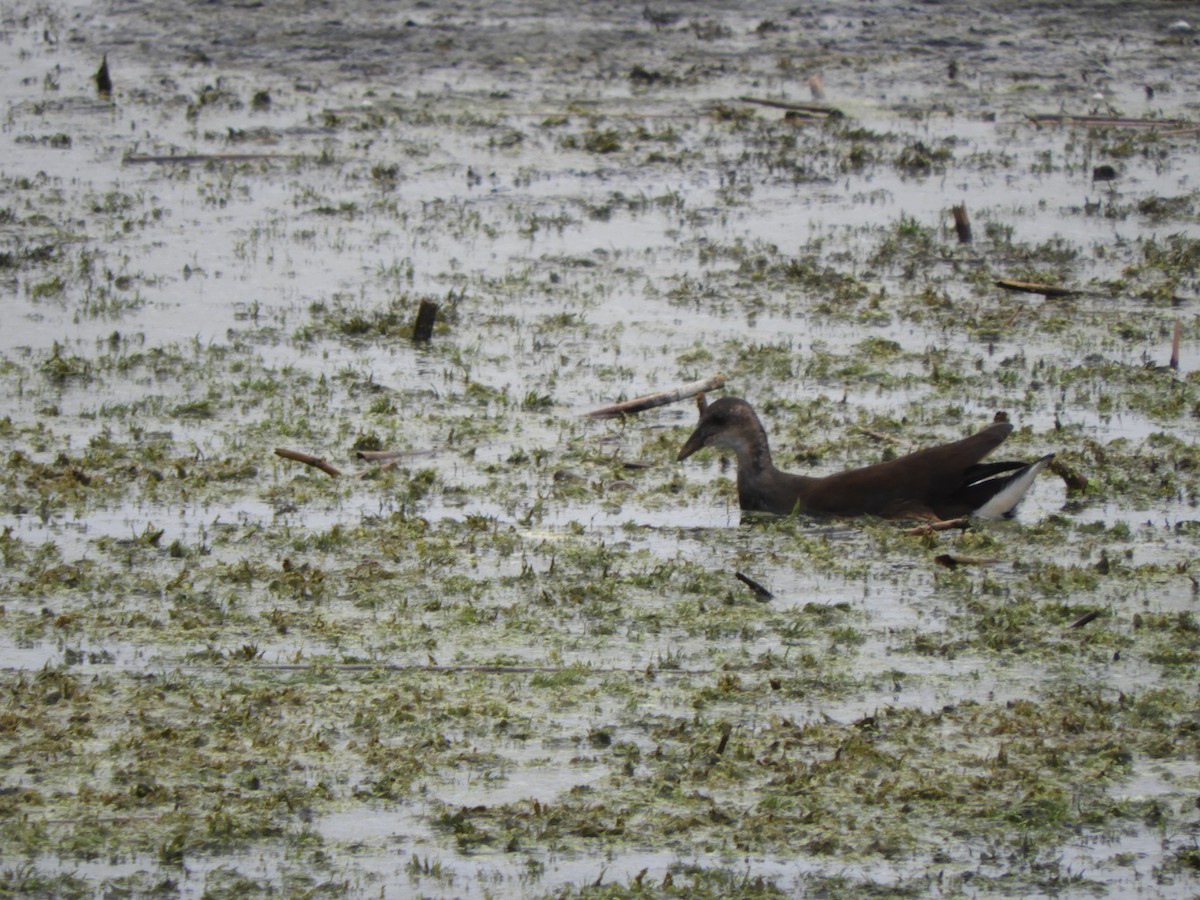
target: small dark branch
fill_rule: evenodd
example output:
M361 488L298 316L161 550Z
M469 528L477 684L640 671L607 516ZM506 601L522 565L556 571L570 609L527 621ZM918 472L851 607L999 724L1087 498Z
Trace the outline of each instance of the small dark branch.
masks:
M836 108L821 104L787 102L747 96L739 96L739 101L797 113L806 113L816 116L834 118L844 118L844 113Z
M689 397L722 387L725 382L724 376L719 374L704 380L691 383L672 390L645 396L591 411L587 415L594 418L616 418L676 402Z
M339 470L321 458L308 454L283 448L276 448L274 452L279 457L302 463L316 468L333 477L337 477L341 474Z
M439 306L436 302L426 299L422 299L419 308L412 336L413 342L427 342L431 339Z
M726 723L722 725L720 738L715 752L719 756L723 755L727 747L728 741L733 729L732 724Z
M1179 360L1182 330L1181 322L1178 318L1174 324L1172 346L1169 367L1172 371L1177 373L1179 369Z
M98 92L103 98L107 99L111 98L113 86L107 61L106 53L102 59L102 63L95 75L94 79Z
M291 159L296 157L285 154L255 153L247 153L237 154L190 154L168 155L138 155L130 154L123 157L122 163L126 165L148 164L181 165L202 164L211 162L232 163L266 160Z
M773 599L773 594L767 589L738 570L734 575L738 580L749 587L760 601L765 602Z
M1068 626L1070 629L1074 629L1082 627L1086 625L1102 615L1101 611L1093 610L1085 614L1073 622Z
M961 566L975 565L984 566L996 565L1000 561L996 558L984 557L956 556L949 554L940 554L933 559L935 563L951 570L955 570Z
M1019 281L1010 279L995 279L993 284L1006 290L1020 292L1040 294L1046 297L1062 297L1075 295L1080 292L1074 290L1045 284Z
M952 213L954 220L957 236L960 243L967 244L972 242L972 232L965 204L959 204L952 207Z
M339 672L369 672L374 671L449 674L463 673L508 674L560 673L567 671L569 667L553 666L469 664L463 665L441 665L431 659L428 664L392 664L354 663L325 666L319 663L311 664L274 664L255 661L255 669L284 672L301 672L327 668ZM693 677L710 676L721 670L711 669L656 668L652 666L645 670L612 667L600 668L588 668L588 673L597 676L620 674L645 675L649 677ZM184 665L189 670L205 670L215 668L212 664Z

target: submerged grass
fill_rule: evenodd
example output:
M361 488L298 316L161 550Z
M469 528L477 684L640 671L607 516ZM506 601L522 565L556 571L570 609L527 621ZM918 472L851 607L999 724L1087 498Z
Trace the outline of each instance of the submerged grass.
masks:
M625 22L616 62L578 97L538 81L561 56L528 37L518 69L509 28L486 76L464 65L459 89L421 79L402 97L324 68L261 76L231 35L195 42L225 54L220 80L151 54L149 76L98 111L62 87L81 58L58 34L62 16L40 7L9 70L55 69L24 80L8 111L16 155L1 175L0 272L15 306L0 352L0 641L10 661L0 673L0 893L42 896L380 895L614 897L1094 893L1131 887L1136 863L1181 895L1195 888L1195 758L1197 438L1194 197L1183 183L1198 151L1190 135L1139 137L1017 124L1035 85L993 99L1015 114L939 115L968 101L955 75L907 100L808 125L728 102L709 109L690 93L719 79L774 84L789 77L804 10L749 21ZM1073 483L1044 474L1018 520L919 538L885 522L738 521L732 469L701 453L680 470L670 463L695 419L689 406L604 425L578 415L591 407L719 371L762 412L781 465L821 473L964 435L1004 409L1019 426L1006 447L1014 459L1055 451ZM912 23L885 4L886 54L864 28L855 53L820 51L830 73L870 96L893 86L864 84ZM466 25L413 20L398 59L457 60ZM996 277L1053 282L1079 291L1058 300L1001 295ZM148 128L162 159L98 171ZM661 43L696 63L685 71L651 70L632 58ZM1134 83L1171 83L1172 50L1156 44ZM414 346L411 321L422 298L441 304L433 341ZM344 472L337 479L273 456L276 446L321 455ZM946 220L969 191L977 240L960 246ZM1102 158L1137 179L1084 183ZM763 603L734 576L741 571L772 590ZM358 452L397 448L399 461L362 462ZM1089 99L1063 81L1052 105ZM1166 367L1177 320L1185 359Z

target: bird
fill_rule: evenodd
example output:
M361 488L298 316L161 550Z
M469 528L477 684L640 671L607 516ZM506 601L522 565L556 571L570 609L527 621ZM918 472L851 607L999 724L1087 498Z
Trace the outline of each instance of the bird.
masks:
M882 518L945 521L968 516L990 519L1010 517L1040 471L1055 455L1051 453L1030 463L1017 461L981 462L1009 436L1014 426L999 420L971 436L952 443L931 447L888 461L819 478L783 472L774 466L765 429L751 405L742 398L724 397L702 408L699 423L676 457L680 462L706 446L733 451L736 455L739 505L743 511L788 515L796 513L822 517L876 516Z

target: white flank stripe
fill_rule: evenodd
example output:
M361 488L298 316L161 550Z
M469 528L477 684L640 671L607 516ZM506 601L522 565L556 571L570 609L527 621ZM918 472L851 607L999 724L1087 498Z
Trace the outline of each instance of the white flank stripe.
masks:
M975 516L986 519L999 519L1009 514L1017 505L1031 486L1038 473L1054 455L1051 454L1036 461L1025 469L1017 473L1007 485L974 513Z

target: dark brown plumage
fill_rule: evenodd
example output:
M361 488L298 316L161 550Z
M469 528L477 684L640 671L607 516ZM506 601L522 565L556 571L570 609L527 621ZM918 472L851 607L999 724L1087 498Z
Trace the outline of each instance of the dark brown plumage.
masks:
M751 406L743 399L726 397L711 404L702 412L700 423L679 452L678 459L682 461L705 446L731 450L737 455L739 503L742 509L784 515L794 513L838 517L868 515L892 518L949 519L972 514L991 519L1010 515L1042 467L1053 457L1053 453L1030 463L1012 461L981 463L1013 430L1008 422L997 422L963 440L922 450L882 463L822 477L810 477L783 472L774 467L765 430Z

